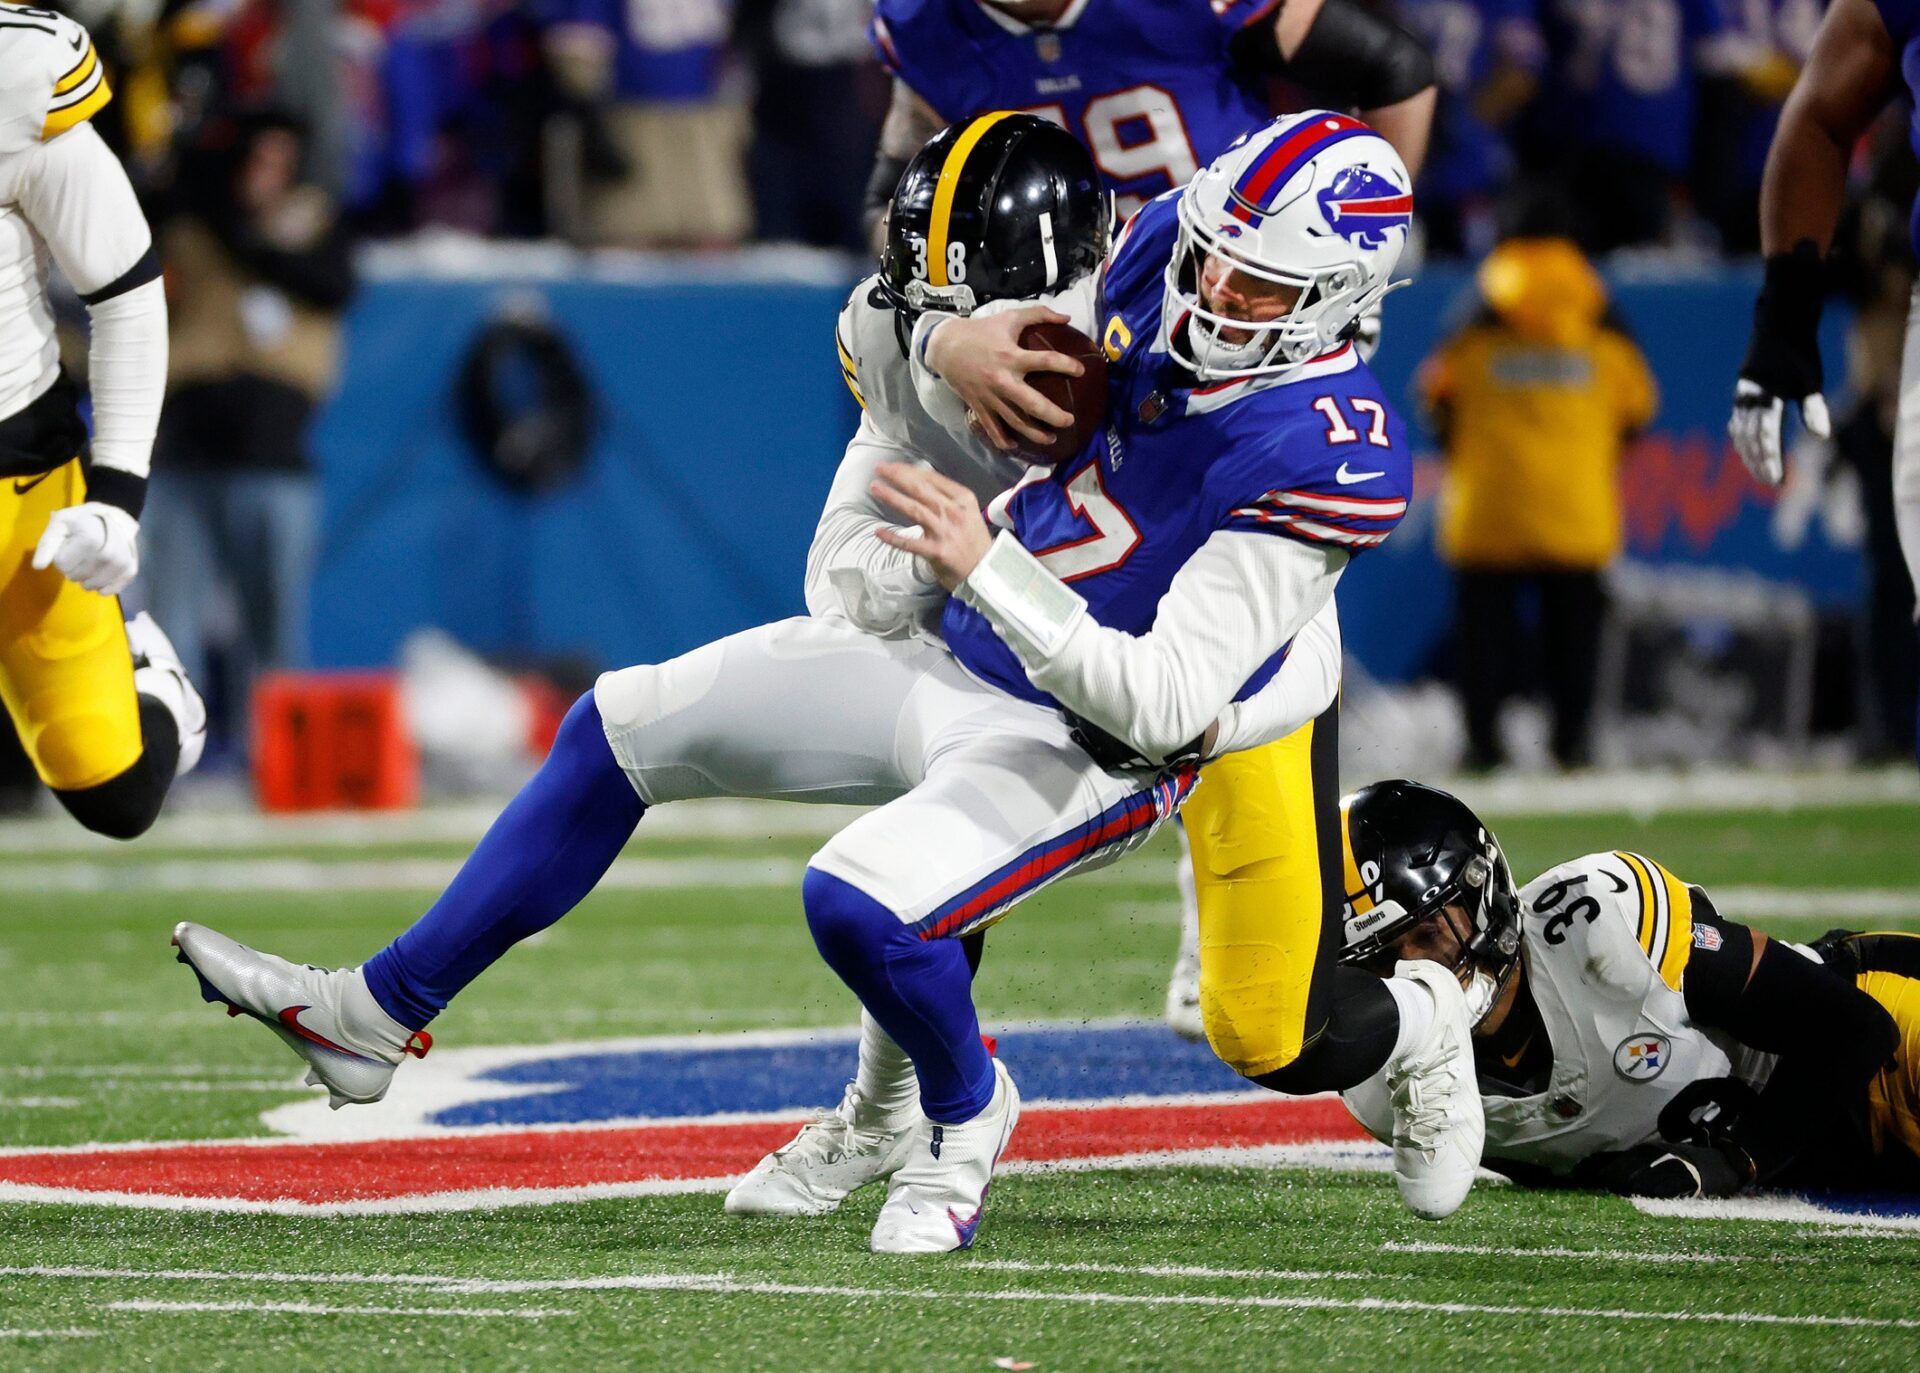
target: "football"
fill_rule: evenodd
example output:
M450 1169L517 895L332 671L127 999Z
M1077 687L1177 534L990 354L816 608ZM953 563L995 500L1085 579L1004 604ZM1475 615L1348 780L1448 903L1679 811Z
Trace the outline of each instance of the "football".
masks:
M1075 456L1103 426L1107 404L1107 358L1098 343L1069 324L1042 323L1030 326L1021 334L1020 345L1029 350L1058 352L1079 360L1086 370L1078 378L1055 372L1033 372L1026 378L1039 392L1074 416L1071 427L1057 432L1054 441L1042 450L1023 446L1017 456L1037 466L1052 466Z

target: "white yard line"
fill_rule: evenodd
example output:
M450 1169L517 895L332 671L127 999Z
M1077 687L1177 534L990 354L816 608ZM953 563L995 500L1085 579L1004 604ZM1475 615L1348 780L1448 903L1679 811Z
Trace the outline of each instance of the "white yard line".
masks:
M69 1339L95 1337L103 1333L97 1330L80 1328L48 1329L0 1328L0 1339Z
M1166 1278L1292 1282L1297 1281L1396 1280L1400 1275L1322 1270L1241 1269L1188 1265L1143 1265L1007 1260L979 1260L957 1265L959 1271L1078 1273Z
M1920 1214L1880 1215L1840 1211L1826 1208L1792 1194L1763 1195L1709 1200L1635 1198L1632 1205L1645 1214L1688 1220L1720 1220L1769 1221L1884 1232L1920 1232Z
M1436 779L1497 820L1501 815L1695 812L1699 811L1776 812L1809 806L1920 802L1920 777L1909 768L1825 772L1776 772L1715 769L1681 773L1600 772L1581 775ZM144 841L150 847L177 850L335 845L354 847L477 840L505 804L504 797L397 813L331 813L273 817L239 810L185 810L165 816ZM642 837L715 838L825 838L863 812L856 807L720 800L689 802L657 809L648 819ZM0 823L0 853L42 858L57 853L96 853L114 850L114 842L86 834L64 815Z
M747 1295L970 1302L991 1301L1091 1305L1390 1312L1618 1321L1920 1330L1920 1320L1861 1316L1807 1315L1749 1311L1662 1310L1432 1301L1370 1296L1343 1297L1166 1293L1146 1294L1029 1290L943 1290L748 1281L729 1274L654 1273L561 1279L492 1280L442 1275L312 1274L90 1268L41 1266L0 1269L0 1275L108 1280L351 1284L429 1289L443 1295L576 1291L661 1291L730 1296ZM368 1314L463 1317L496 1316L539 1318L573 1313L549 1309L328 1306L297 1302L189 1302L127 1300L108 1303L112 1310L198 1312L286 1312L296 1314ZM1083 1270L1157 1276L1180 1270L1116 1265L1087 1267ZM1036 1265L1043 1268L1081 1271L1079 1265ZM1233 1270L1198 1270L1206 1276L1227 1275Z
M52 861L4 878L8 889L35 893L170 892L263 892L331 895L368 892L437 892L445 888L459 869L459 859L416 858L327 861L292 858L186 859L105 864L81 860ZM1900 888L1773 887L1749 885L1714 888L1715 905L1732 917L1818 916L1901 925L1920 923L1920 893ZM601 891L652 891L685 888L743 890L796 889L807 868L803 860L787 858L629 858L618 859L597 885ZM1131 861L1093 870L1071 879L1078 885L1173 886L1173 870L1164 864ZM1175 909L1169 903L1161 913L1172 921Z
M181 1302L142 1300L121 1300L107 1303L105 1309L123 1312L148 1313L274 1313L327 1316L394 1316L468 1319L481 1318L542 1319L575 1315L571 1309L545 1308L492 1308L341 1306L294 1302Z
M1417 1241L1411 1242L1387 1241L1380 1246L1383 1253L1416 1255L1432 1254L1481 1255L1531 1259L1554 1258L1608 1262L1687 1264L1810 1262L1825 1262L1823 1258L1810 1255L1732 1255L1715 1253L1656 1252L1586 1249L1553 1246L1541 1247L1510 1247Z

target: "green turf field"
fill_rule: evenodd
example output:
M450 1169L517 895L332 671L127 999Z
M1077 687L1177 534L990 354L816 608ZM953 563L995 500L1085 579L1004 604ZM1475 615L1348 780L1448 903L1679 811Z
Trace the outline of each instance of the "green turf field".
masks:
M0 1368L392 1368L501 1367L1035 1369L1909 1369L1920 1365L1920 1234L1646 1216L1615 1199L1484 1188L1449 1223L1428 1226L1405 1215L1381 1174L1183 1168L1020 1174L998 1182L980 1241L967 1256L901 1261L863 1251L878 1194L821 1223L728 1222L711 1193L440 1214L330 1217L175 1213L94 1206L0 1205ZM165 944L171 922L192 917L278 952L328 963L364 958L419 909L466 843L398 827L331 843L299 829L208 840L180 821L137 847L0 845L0 1146L257 1136L263 1111L302 1098L291 1059L260 1029L203 1005ZM636 880L605 892L494 971L434 1027L442 1047L529 1044L647 1034L847 1024L850 1003L810 948L788 872L815 846L806 836L646 836L629 853ZM1830 927L1920 926L1920 808L1891 805L1665 816L1492 816L1521 875L1595 847L1634 847L1713 891L1725 913L1795 937ZM1161 849L1041 895L996 930L978 991L985 1021L1156 1015L1177 934L1171 866Z

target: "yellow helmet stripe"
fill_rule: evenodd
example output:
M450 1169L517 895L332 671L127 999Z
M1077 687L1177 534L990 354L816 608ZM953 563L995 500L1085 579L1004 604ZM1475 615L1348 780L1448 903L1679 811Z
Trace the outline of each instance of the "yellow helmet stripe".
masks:
M1365 915L1374 908L1374 903L1360 875L1351 840L1349 819L1350 801L1343 800L1340 805L1340 827L1345 889L1356 915Z
M967 160L978 142L995 124L1013 115L1015 111L997 111L978 117L963 130L940 172L936 185L928 237L928 268L930 284L939 287L948 287L947 264L949 222L959 180Z

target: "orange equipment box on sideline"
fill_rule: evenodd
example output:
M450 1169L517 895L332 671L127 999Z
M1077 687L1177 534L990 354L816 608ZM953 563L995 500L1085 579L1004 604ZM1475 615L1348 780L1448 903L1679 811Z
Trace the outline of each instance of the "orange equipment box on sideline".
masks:
M281 672L262 677L254 696L254 773L259 802L264 810L277 812L340 809L368 810L407 809L417 804L420 790L419 761L405 718L397 676L376 672Z

